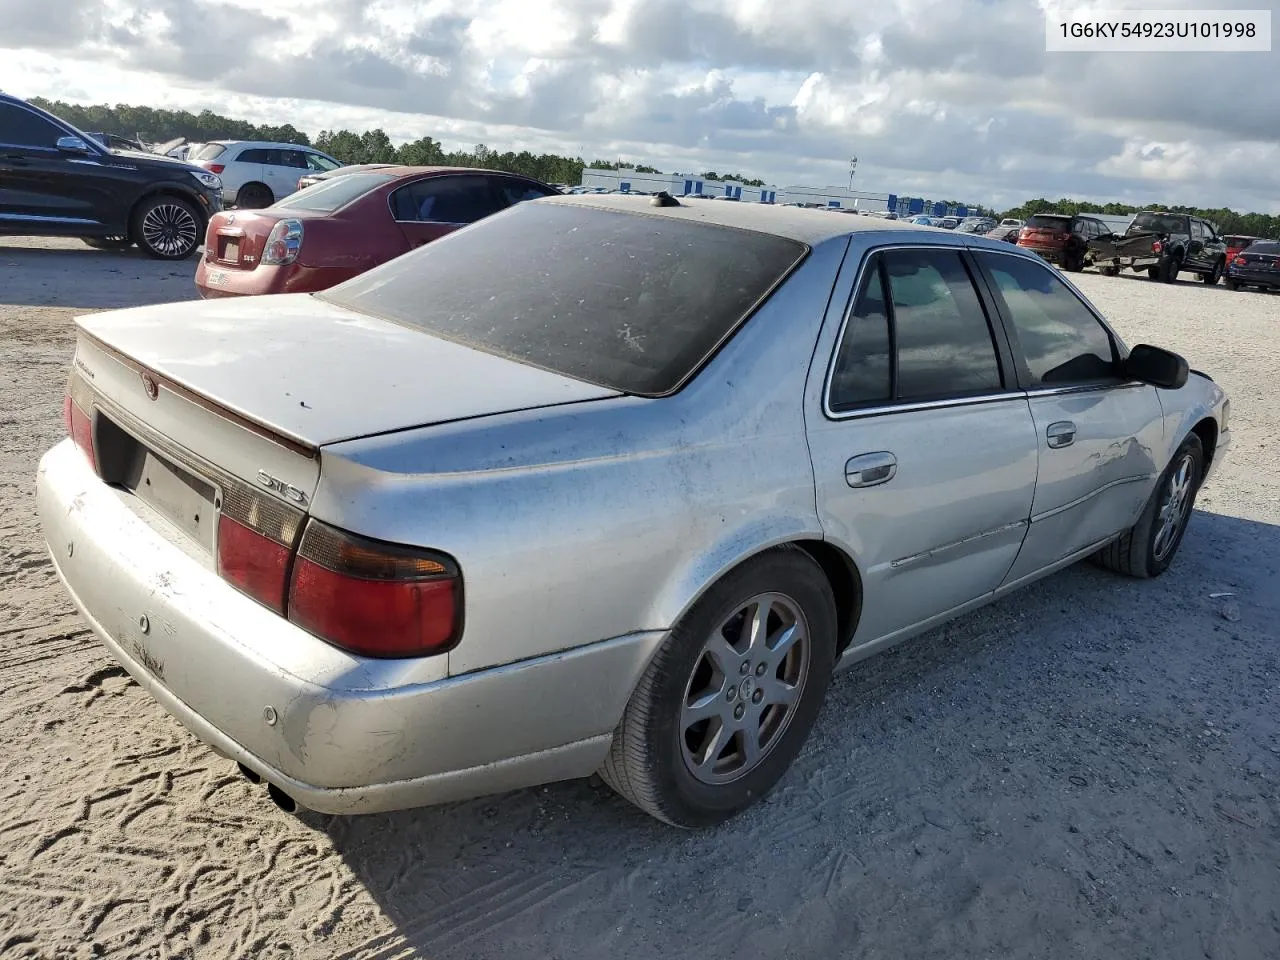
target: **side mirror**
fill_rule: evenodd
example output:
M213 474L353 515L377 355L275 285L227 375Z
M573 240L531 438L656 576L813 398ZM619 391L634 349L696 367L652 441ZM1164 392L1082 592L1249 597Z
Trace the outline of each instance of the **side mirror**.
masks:
M1186 384L1189 374L1189 364L1181 355L1148 344L1140 344L1132 348L1124 364L1125 374L1135 380L1164 389L1177 390Z
M90 147L85 141L78 137L68 136L62 136L56 142L56 147L60 152L85 155L90 154Z

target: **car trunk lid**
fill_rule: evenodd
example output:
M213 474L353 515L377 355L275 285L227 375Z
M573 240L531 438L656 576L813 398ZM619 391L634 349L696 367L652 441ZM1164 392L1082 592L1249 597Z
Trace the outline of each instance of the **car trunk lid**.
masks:
M112 356L116 375L103 380L110 398L145 420L155 409L146 398L140 376L152 373L188 404L210 410L248 431L267 434L273 443L306 452L340 440L505 412L618 396L617 392L444 340L418 330L350 311L302 293L154 306L91 315L78 319L83 364L104 364ZM199 436L174 436L176 442L200 445ZM133 368L125 377L116 368Z
M205 259L233 269L253 270L258 264L271 229L284 217L264 211L236 211L217 213L211 220L206 234Z

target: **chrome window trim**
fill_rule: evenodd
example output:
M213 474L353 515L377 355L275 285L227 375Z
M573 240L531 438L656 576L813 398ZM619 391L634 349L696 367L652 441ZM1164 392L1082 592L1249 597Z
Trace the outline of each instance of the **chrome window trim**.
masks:
M892 250L948 250L960 255L972 248L967 244L913 241L870 246L863 251L864 255L854 278L849 301L842 311L841 321L831 348L824 380L822 403L823 413L828 420L839 421L864 418L869 416L990 403L1012 399L1023 399L1026 393L1016 386L1002 391L919 401L913 400L873 402L847 410L837 411L832 408L830 398L835 369L839 356L839 349L847 330L847 326L864 278L867 264L873 255ZM998 345L993 341L992 346L998 365L1001 359ZM974 291L985 309L981 292L975 285ZM997 316L994 322L1001 323L1001 319Z

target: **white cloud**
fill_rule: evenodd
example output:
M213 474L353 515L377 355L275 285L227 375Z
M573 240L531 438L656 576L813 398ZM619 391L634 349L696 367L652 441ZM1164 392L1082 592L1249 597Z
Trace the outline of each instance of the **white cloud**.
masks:
M395 140L430 135L447 142L626 157L666 168L733 168L777 182L845 182L849 155L859 156L858 182L865 188L1012 204L1031 196L1076 196L1280 208L1276 169L1280 100L1267 94L1280 72L1280 54L1045 54L1043 16L1059 0L885 0L872 4L818 0L385 0L330 0L301 8L278 8L247 0L1 0L0 87L20 95L202 109L308 129L383 126ZM1205 8L1219 0L1160 0L1163 7ZM1109 0L1098 7L1150 6L1137 0Z

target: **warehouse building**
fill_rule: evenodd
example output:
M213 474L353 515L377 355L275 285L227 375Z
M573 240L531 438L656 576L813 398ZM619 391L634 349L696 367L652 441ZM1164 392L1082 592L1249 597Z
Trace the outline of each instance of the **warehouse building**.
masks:
M675 196L693 195L730 197L738 201L779 204L794 203L880 214L891 212L903 217L925 214L936 216L966 216L976 205L954 204L915 197L855 191L836 186L817 187L802 185L780 187L775 185L751 186L734 181L708 180L697 174L649 174L630 169L611 170L588 168L583 170L582 187L602 192L668 192Z

